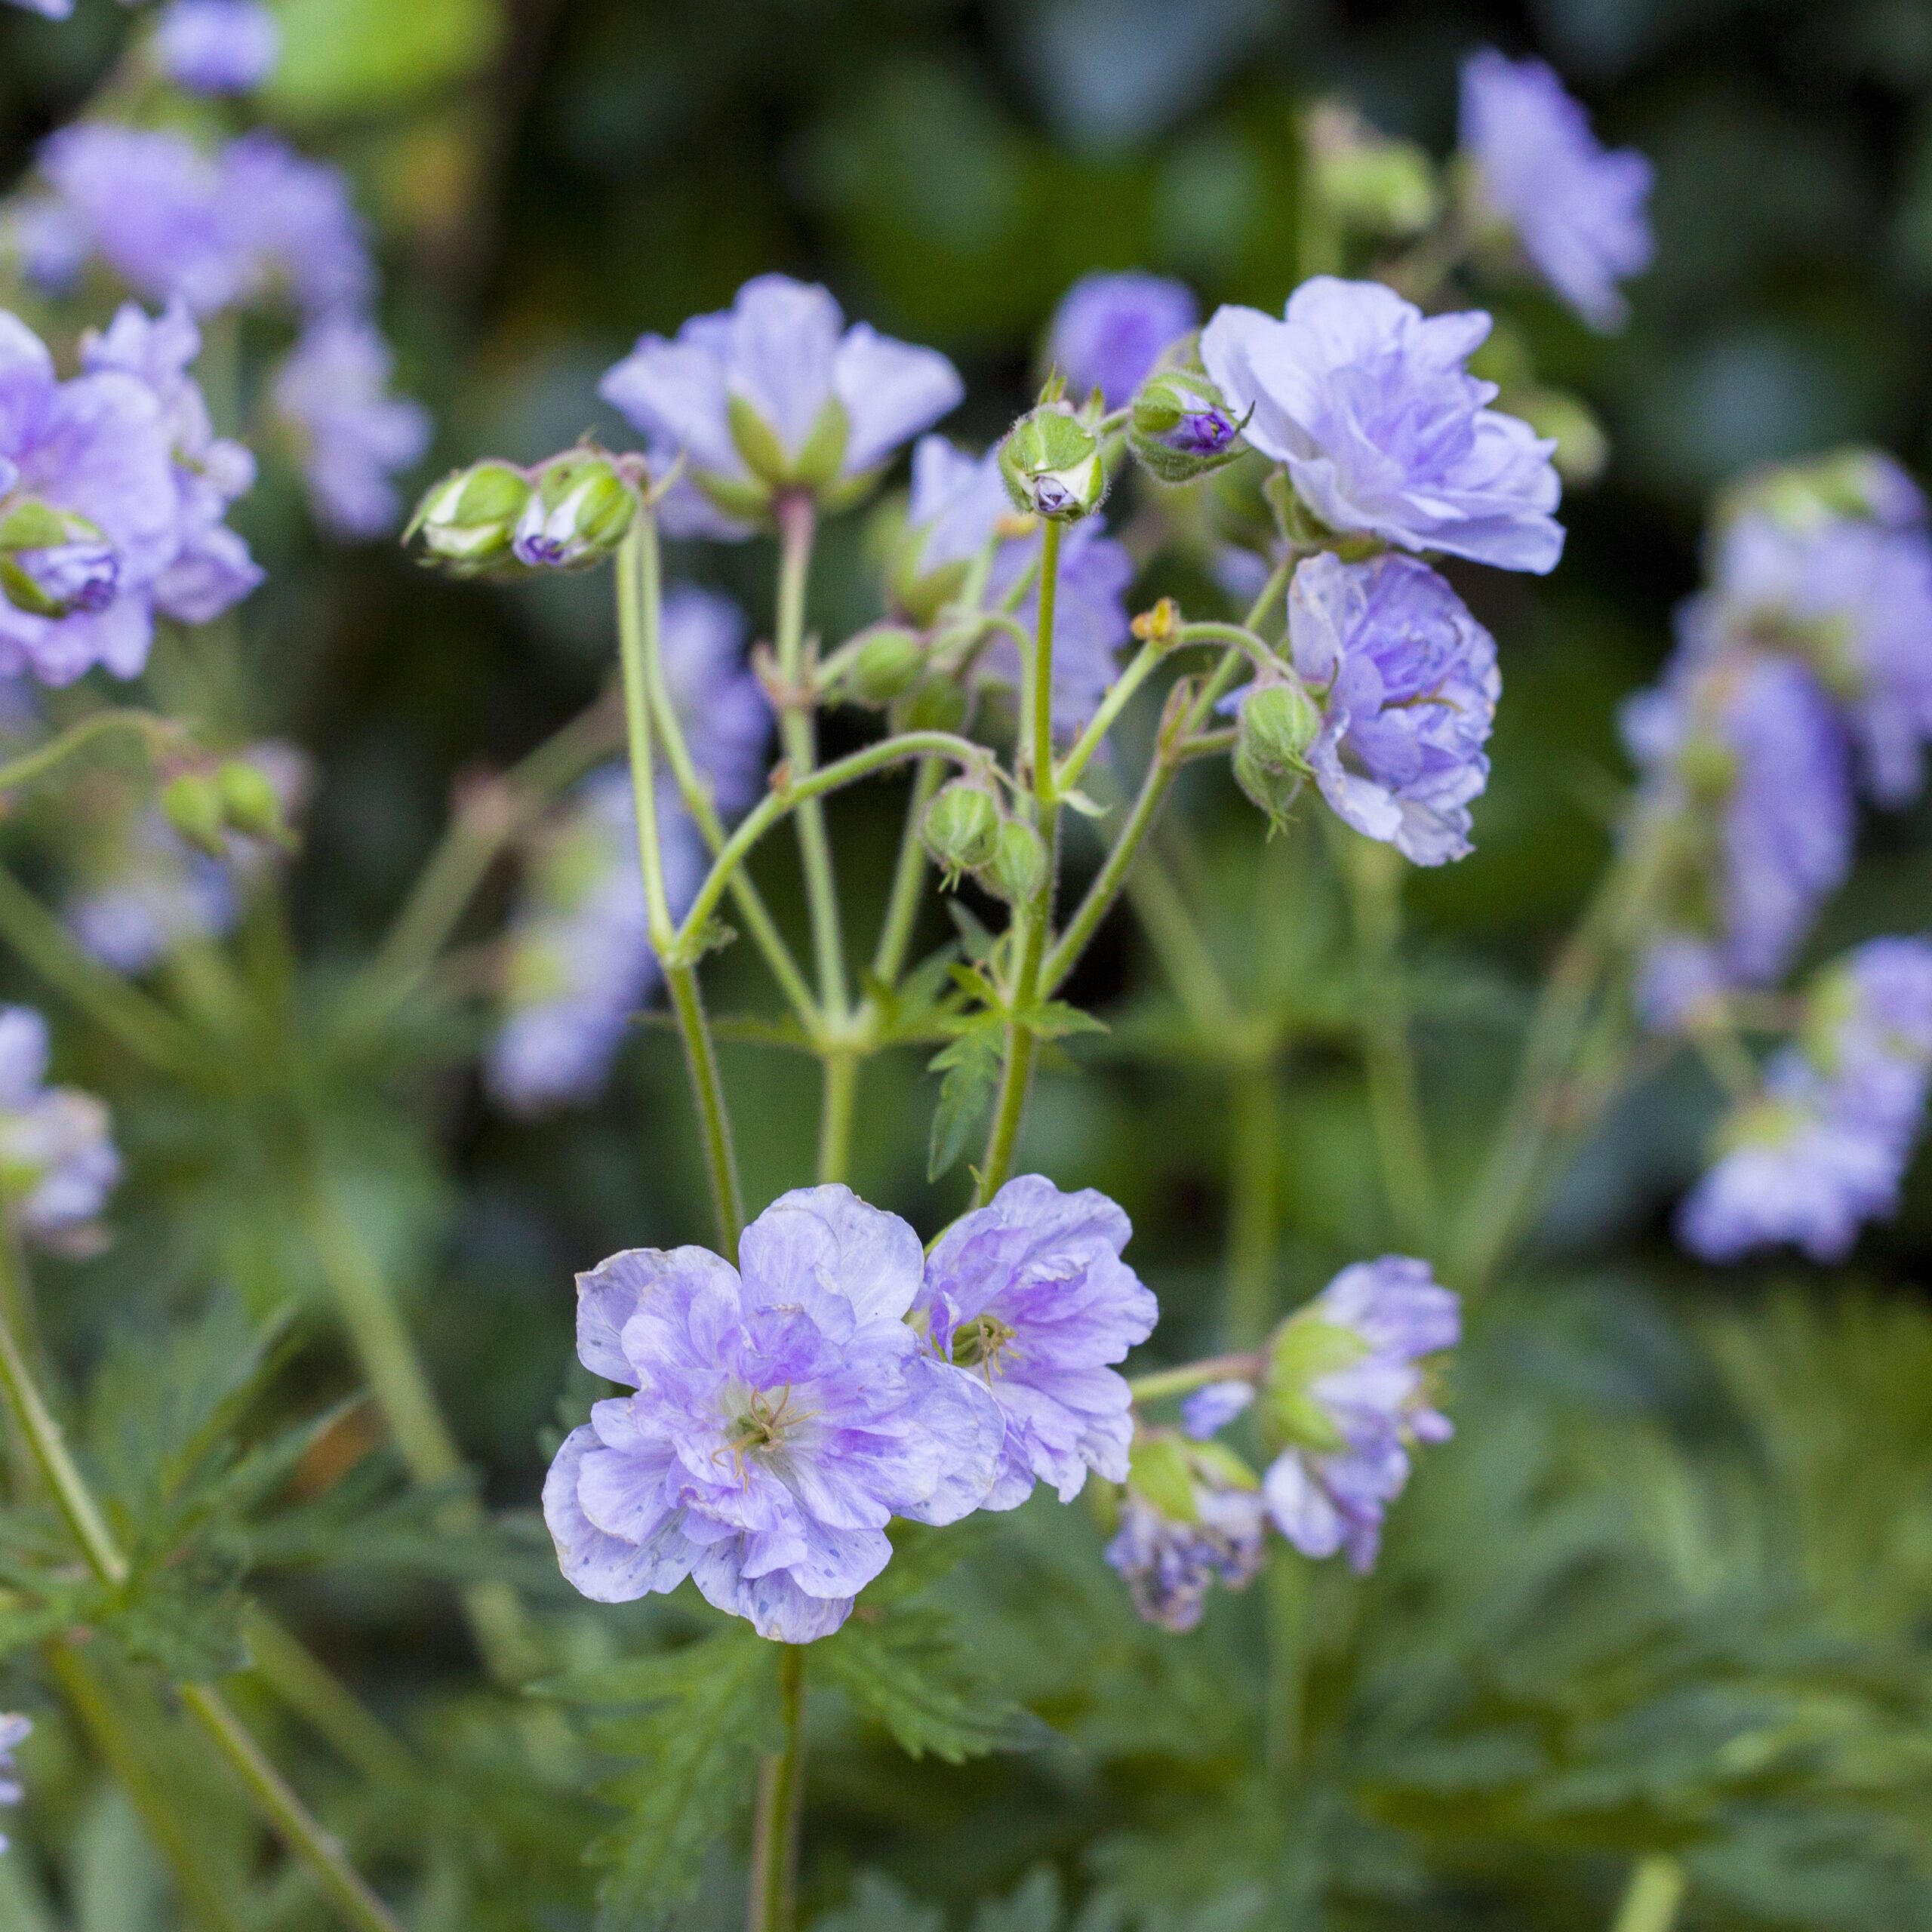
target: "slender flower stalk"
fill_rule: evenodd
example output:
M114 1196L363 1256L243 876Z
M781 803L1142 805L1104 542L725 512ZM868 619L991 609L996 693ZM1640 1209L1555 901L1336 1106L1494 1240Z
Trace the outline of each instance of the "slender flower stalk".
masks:
M796 1922L796 1894L800 1829L802 1817L804 1743L802 1727L804 1651L800 1645L784 1644L779 1652L779 1686L782 1746L761 1764L755 1822L747 1932L791 1932Z
M184 722L136 709L116 707L97 711L51 739L10 761L0 763L0 794L13 791L42 779L75 754L103 739L126 734L139 738L149 752L177 749L189 740L189 728Z
M1672 1932L1687 1887L1684 1870L1677 1858L1660 1853L1641 1859L1635 1864L1613 1925L1613 1932Z

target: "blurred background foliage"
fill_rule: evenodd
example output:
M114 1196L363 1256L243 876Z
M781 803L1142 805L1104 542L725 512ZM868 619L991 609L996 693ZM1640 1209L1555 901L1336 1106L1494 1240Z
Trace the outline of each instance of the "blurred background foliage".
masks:
M718 306L746 275L778 267L826 281L853 313L950 354L971 399L949 427L995 436L1029 394L1038 333L1060 291L1092 267L1146 266L1186 277L1202 294L1275 309L1300 275L1328 265L1300 213L1294 115L1340 95L1387 130L1446 152L1458 61L1474 45L1537 51L1589 100L1601 133L1655 160L1657 264L1635 291L1634 319L1614 340L1589 336L1527 285L1500 304L1540 372L1598 410L1611 438L1604 478L1566 508L1570 547L1546 580L1458 580L1502 644L1505 691L1476 854L1414 881L1411 994L1451 1199L1479 1149L1529 991L1607 848L1616 706L1655 672L1691 585L1710 492L1739 469L1865 439L1932 468L1932 10L1922 0L285 0L270 118L349 168L380 227L401 386L428 401L443 461L535 459L599 426L595 378L643 330ZM1678 1257L1666 1211L1697 1164L1718 1097L1681 1066L1640 1078L1566 1178L1527 1262L1484 1309L1457 1374L1454 1447L1427 1459L1367 1584L1281 1571L1176 1640L1134 1625L1100 1562L1100 1531L1035 1511L1004 1525L942 1586L976 1669L1052 1724L1061 1740L1031 1757L909 1767L828 1697L815 1714L808 1897L838 1928L1571 1927L1609 1922L1632 1857L1688 1853L1694 1927L1932 1927L1932 1192L1923 1161L1899 1220L1866 1238L1853 1268L1719 1274ZM595 1828L551 1737L465 1686L474 1670L448 1583L488 1567L544 1605L559 1653L581 1663L683 1631L678 1609L594 1613L568 1601L528 1522L570 1364L571 1272L620 1246L703 1238L697 1159L672 1042L643 1028L601 1103L540 1127L485 1107L447 1014L425 1020L417 1059L337 1070L314 1101L353 1177L357 1226L397 1282L509 1552L435 1533L384 1487L376 1432L361 1411L335 1420L254 1546L270 1599L437 1767L392 1786L314 1765L333 1820L378 1869L432 1847L417 1922L497 1928L589 1923L583 1839ZM1259 1158L1281 1238L1260 1260L1264 1294L1284 1308L1345 1261L1394 1245L1352 1051L1336 1043L1359 993L1309 826L1262 852L1257 820L1219 777L1191 788L1176 848L1211 949L1242 997L1287 1017L1272 1077L1278 1134L1258 1155L1225 1066L1186 1023L1154 963L1117 916L1077 991L1112 1027L1038 1097L1023 1158L1066 1185L1104 1188L1135 1223L1174 1357L1220 1340L1230 1156ZM451 585L413 570L394 546L325 549L272 475L237 523L271 570L243 618L235 727L297 739L321 763L306 849L290 885L304 970L323 981L378 936L442 823L454 786L503 765L588 703L611 649L600 578L509 589ZM69 1074L106 1092L131 1177L108 1252L50 1265L43 1284L63 1354L79 1363L232 1286L258 1317L315 1293L278 1118L139 1076L69 1019ZM176 1924L169 1887L122 1800L50 1728L34 1761L38 1849L0 1866L0 1921L91 1931ZM86 100L125 29L102 5L63 29L0 16L0 165L8 178ZM1932 805L1875 819L1815 951L1922 924L1932 904ZM928 1229L951 1211L922 1177L929 1083L907 1053L868 1068L854 1183ZM810 1177L811 1063L746 1046L725 1048L755 1201ZM861 911L877 903L897 834L889 790L839 801L835 835ZM327 1340L266 1366L266 1408L283 1423L314 1416L355 1377ZM813 620L841 636L874 608L873 568L857 526L827 539ZM770 624L764 546L674 555ZM718 962L721 1010L758 1008L746 949ZM733 1910L730 1860L713 1857L693 1921ZM328 1497L347 1478L375 1512L360 1549ZM294 1891L258 1887L258 1923L315 1922ZM8 997L45 996L18 961L3 963ZM795 909L783 857L760 880Z

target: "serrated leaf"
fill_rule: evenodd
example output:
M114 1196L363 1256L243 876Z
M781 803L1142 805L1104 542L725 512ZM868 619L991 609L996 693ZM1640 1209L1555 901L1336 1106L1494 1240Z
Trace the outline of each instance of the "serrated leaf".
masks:
M1035 1036L1045 1041L1081 1034L1105 1034L1109 1030L1106 1024L1094 1016L1066 1002L1050 1001L1031 1007L1020 1016Z
M949 968L949 976L960 989L988 1010L1002 1015L1005 1013L1005 1002L998 987L983 973L972 965L954 963Z
M906 1753L917 1758L929 1752L952 1763L996 1752L1038 1749L1053 1740L1053 1731L1032 1713L980 1683L961 1661L949 1618L936 1607L920 1607L902 1610L874 1621L857 1616L813 1649L813 1677L838 1685L861 1713L888 1730Z
M996 938L971 909L955 899L949 897L944 901L948 912L958 932L964 952L969 958L983 965L990 961L998 943Z
M1004 1025L995 1015L981 1017L931 1059L928 1066L944 1075L933 1119L929 1143L928 1179L934 1181L949 1171L963 1155L968 1140L989 1104L998 1078Z

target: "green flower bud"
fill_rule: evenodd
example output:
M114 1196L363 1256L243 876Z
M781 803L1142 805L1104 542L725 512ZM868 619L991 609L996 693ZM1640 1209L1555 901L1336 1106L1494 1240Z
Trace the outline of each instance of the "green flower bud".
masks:
M226 822L235 829L251 836L278 843L291 842L292 837L285 817L281 799L268 776L257 765L242 758L225 761L214 775L218 796Z
M971 693L955 678L934 678L924 682L893 705L889 719L894 733L926 731L956 732L962 729L970 717L972 706Z
M1107 481L1097 440L1082 423L1063 408L1043 404L1020 419L1000 446L999 466L1011 499L1017 510L1057 521L1074 521L1097 509L1106 492Z
M928 659L924 641L919 633L902 626L880 625L866 633L851 657L842 681L845 694L860 703L876 708L884 706L911 691L924 675Z
M992 862L998 851L1001 816L997 801L982 786L967 780L955 780L942 787L928 807L921 827L923 842L949 888L962 873L976 871Z
M977 872L980 883L993 895L1014 906L1029 903L1037 894L1047 875L1049 857L1038 831L1022 820L1008 818L999 823L993 857Z
M608 457L596 454L561 457L544 467L515 528L512 546L516 560L529 568L572 570L592 566L614 551L627 533L638 510L637 494Z
M212 774L191 772L178 774L162 789L159 801L164 816L174 830L195 847L219 858L226 855L228 817L219 783Z
M1243 791L1278 829L1286 823L1286 816L1309 771L1306 755L1323 728L1320 706L1298 680L1286 675L1251 692L1240 703L1233 772Z
M1169 369L1151 375L1134 398L1128 432L1129 447L1144 467L1160 481L1180 485L1228 464L1242 454L1238 423L1216 386L1204 374L1184 369Z
M425 494L405 535L405 542L419 538L428 557L466 575L509 561L513 537L533 494L533 485L522 469L494 459L451 473Z
M1441 208L1442 195L1430 158L1420 146L1383 135L1354 110L1338 103L1323 103L1311 111L1306 125L1307 155L1315 193L1331 217L1343 226L1364 234L1400 238L1419 234L1432 225Z

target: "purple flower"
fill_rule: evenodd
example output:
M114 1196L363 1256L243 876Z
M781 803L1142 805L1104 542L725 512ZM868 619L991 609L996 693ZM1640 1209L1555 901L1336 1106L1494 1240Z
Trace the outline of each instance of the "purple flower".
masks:
M161 66L171 80L190 91L210 94L243 94L259 87L273 70L280 52L280 31L274 17L259 0L168 0L156 29L155 44Z
M120 1162L109 1137L108 1111L98 1099L76 1090L46 1085L50 1044L46 1023L38 1012L22 1006L0 1007L0 1205L12 1227L28 1237L48 1242L72 1237L97 1215L120 1172Z
M1182 1430L1190 1438L1203 1441L1211 1438L1250 1407L1256 1398L1253 1384L1243 1380L1224 1380L1207 1385L1193 1392L1181 1404Z
M1237 414L1252 411L1243 433L1249 443L1284 465L1300 497L1326 525L1338 531L1375 536L1407 551L1445 552L1506 568L1547 573L1560 556L1564 534L1553 517L1561 488L1550 459L1555 446L1517 419L1487 408L1497 386L1469 375L1463 361L1489 334L1491 318L1479 312L1429 316L1382 285L1318 276L1294 291L1281 321L1249 308L1223 307L1203 331L1200 350L1208 373Z
M1263 1398L1267 1423L1286 1444L1264 1477L1263 1491L1275 1526L1303 1553L1319 1559L1345 1549L1354 1568L1365 1573L1374 1563L1385 1511L1407 1482L1412 1445L1447 1440L1451 1426L1429 1402L1422 1359L1455 1346L1461 1334L1459 1298L1435 1281L1425 1262L1388 1256L1346 1269L1278 1331Z
M1196 327L1199 314L1195 296L1184 283L1140 272L1091 274L1075 282L1063 297L1051 325L1047 351L1054 365L1065 377L1070 399L1081 402L1097 388L1109 411L1126 405L1161 354Z
M1593 328L1606 331L1621 326L1628 308L1617 284L1649 266L1654 247L1645 209L1654 180L1650 162L1633 150L1606 151L1595 140L1583 107L1566 92L1555 72L1539 60L1514 63L1487 49L1467 60L1462 73L1461 140L1473 163L1477 192L1487 211L1509 224L1530 261L1558 294Z
M111 368L61 382L46 347L14 316L0 312L0 481L11 483L14 502L31 499L75 523L74 545L17 559L39 598L63 590L73 593L75 608L62 615L58 602L29 610L0 595L0 677L30 672L46 685L66 685L97 663L124 678L139 672L148 657L158 583L183 550L183 506L163 401L144 379Z
M427 411L415 401L389 393L392 361L388 346L374 325L358 317L338 314L310 325L280 367L272 385L274 407L301 445L303 473L316 516L330 530L346 538L374 537L392 527L401 505L392 477L419 461L428 448L432 426Z
M1030 629L1038 623L1038 570L1044 542L1038 528L1015 517L1000 478L997 449L975 458L936 434L922 438L914 449L906 541L908 558L896 591L914 615L927 621L967 589L974 564L988 558L980 608L995 608L1029 571L1035 577L1013 611L1018 623ZM1095 515L1064 530L1060 545L1054 645L1054 728L1063 739L1077 735L1118 675L1115 654L1131 635L1125 595L1135 574L1131 559ZM1021 672L1018 645L1003 632L987 645L976 660L975 675L983 680L1017 688ZM1017 525L1024 534L1004 534Z
M1888 938L1869 943L1818 978L1801 1038L1773 1056L1759 1094L1735 1110L1721 1134L1721 1155L1681 1206L1676 1226L1684 1244L1706 1260L1728 1263L1758 1247L1787 1241L1822 1263L1843 1260L1864 1223L1895 1214L1902 1177L1921 1129L1932 1069L1932 941Z
M72 11L72 0L9 0L11 4L45 18L63 20L70 17ZM24 1719L9 1721L25 1723Z
M578 1278L578 1353L588 1368L637 1392L599 1402L560 1448L544 1487L544 1511L565 1577L592 1600L617 1602L672 1589L689 1575L709 1601L775 1640L807 1643L835 1631L892 1555L885 1527L894 1516L945 1524L978 1508L992 1478L1004 1428L998 1408L980 1381L933 1358L906 1319L921 1285L921 1244L907 1223L866 1204L841 1185L786 1194L743 1231L737 1269L703 1248L627 1251Z
M987 1206L964 1215L941 1236L930 1257L913 1316L924 1325L936 1356L983 1377L1007 1418L998 1475L983 1503L989 1509L1008 1510L1026 1500L1037 1480L1051 1483L1063 1502L1079 1494L1090 1468L1111 1482L1126 1480L1134 1427L1128 1385L1111 1367L1151 1333L1159 1312L1154 1297L1121 1257L1131 1227L1120 1208L1092 1189L1067 1195L1041 1176L1010 1180Z
M1678 1026L1698 1003L1731 988L1771 984L1783 974L1827 896L1844 881L1850 864L1854 808L1847 749L1839 718L1809 672L1791 660L1733 652L1708 657L1681 652L1663 685L1625 707L1623 733L1643 774L1633 835L1667 840L1672 848L1672 906L1641 971L1638 1001L1653 1026Z
M154 582L154 602L162 614L182 623L200 624L220 615L257 586L264 577L243 540L223 522L231 504L253 486L256 472L254 456L242 443L216 437L202 390L187 372L202 348L200 334L186 303L177 297L162 316L152 318L134 304L123 305L106 331L83 337L81 361L88 374L121 371L143 382L158 399L170 441L179 508L179 547L175 558Z
M0 1713L0 1806L17 1806L24 1795L13 1755L32 1731L31 1720L21 1714ZM4 1835L0 1835L0 1854L8 1850L9 1841Z
M691 488L681 485L666 497L662 515L671 534L740 537L750 533L774 488L796 488L848 494L961 399L964 388L950 361L937 352L885 338L863 322L845 328L840 306L825 288L768 274L746 283L730 309L688 319L674 340L648 334L603 378L599 391L644 435L653 465L667 469L681 454L688 460Z
M240 138L213 158L179 134L85 122L62 130L42 146L38 165L70 229L61 253L70 255L78 236L138 294L157 302L180 297L200 315L285 290L307 315L322 314L365 305L373 290L374 273L364 229L340 171L299 155L273 135L261 130Z
M1158 1497L1131 1482L1122 1497L1119 1527L1106 1549L1106 1560L1126 1580L1137 1614L1158 1627L1178 1633L1195 1628L1202 1617L1208 1592L1217 1580L1234 1591L1245 1588L1259 1574L1266 1557L1266 1507L1250 1471L1185 1450L1175 1460L1179 1480L1168 1482Z
M1471 849L1469 802L1484 791L1490 768L1484 751L1501 689L1495 644L1445 582L1426 565L1393 554L1352 565L1325 552L1306 559L1294 574L1288 600L1291 651L1296 672L1320 701L1324 722L1306 756L1324 798L1340 819L1365 836L1393 845L1414 863L1432 866L1465 857Z

